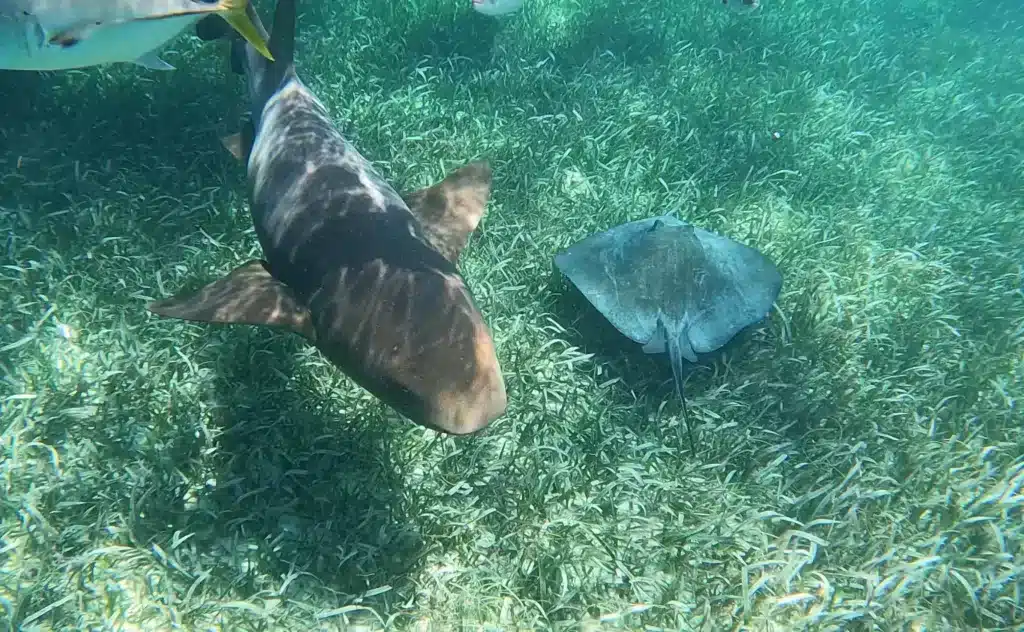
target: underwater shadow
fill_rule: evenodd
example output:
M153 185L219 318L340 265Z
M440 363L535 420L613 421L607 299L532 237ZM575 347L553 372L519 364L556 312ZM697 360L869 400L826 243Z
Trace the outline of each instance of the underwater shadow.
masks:
M491 58L495 39L502 27L500 21L480 14L475 11L459 11L450 21L442 22L436 19L425 19L412 26L403 40L405 45L402 54L403 61L410 66L415 66L422 58L444 59L459 58L459 70L468 72L486 67Z
M295 371L295 359L306 347L297 337L253 328L208 326L191 352L182 340L167 341L210 375L195 375L196 393L186 401L174 401L183 391L142 380L149 359L133 356L95 388L105 390L105 401L87 416L73 417L73 408L91 386L85 384L67 400L68 411L39 421L39 432L50 444L75 446L104 466L79 485L83 501L55 518L75 525L84 507L137 547L199 558L185 568L207 569L219 591L240 585L262 591L264 577L279 578L294 572L312 574L296 579L291 590L325 588L336 593L355 594L386 584L401 586L422 555L419 533L407 522L400 475L389 456L390 428L337 416L337 408L306 385L307 371ZM21 208L58 235L49 246L69 260L85 256L96 242L81 237L75 226L93 213L131 213L102 236L132 244L123 257L154 257L151 245L175 249L177 239L210 228L211 208L224 231L249 229L227 211L244 186L244 175L217 138L233 129L241 114L235 80L170 58L179 71L152 74L119 69L49 75L0 73L0 87L27 92L24 103L1 99L0 137L17 152L18 174L0 180L0 207ZM128 300L131 310L143 310L138 297L124 291L104 303L111 307ZM146 384L135 392L124 384Z
M386 585L396 588L365 603L389 611L421 564L425 547L395 460L390 453L393 426L339 416L337 405L303 387L294 360L305 347L299 337L245 327L211 328L202 334L213 342L198 353L182 350L197 365L214 369L189 400L146 396L148 406L140 407L122 381L137 382L133 367L126 367L119 379L92 387L107 391L106 401L91 416L82 416L86 387L59 400L53 413L41 417L34 427L46 445L62 445L75 460L86 454L93 469L77 469L78 477L42 506L53 525L68 525L108 544L110 535L120 544L170 557L190 581L202 571L217 592L252 595L291 575L289 596L331 593L334 602ZM152 384L153 393L165 392L162 385ZM107 532L103 537L91 532L97 528Z
M17 95L19 98L6 98L0 99L0 121L6 122L0 129L6 128L8 122L17 117L28 117L40 106L43 95L51 83L51 78L42 73L7 70L0 70L0 95ZM7 149L14 148L8 145Z
M468 10L457 12L449 17L433 15L412 25L401 37L402 47L397 57L400 68L396 67L394 81L403 81L407 71L422 59L450 63L454 81L471 73L489 68L494 57L494 48L497 35L506 27L505 20ZM583 25L572 42L552 51L558 68L568 70L584 66L595 56L609 54L630 65L637 65L667 57L669 46L667 35L661 25L652 28L650 18L616 1L603 4L587 4L583 9Z
M114 67L99 71L56 73L0 73L2 94L24 94L24 99L0 99L0 132L6 143L12 168L0 188L0 206L25 209L38 216L82 204L116 208L130 200L133 216L140 219L136 228L151 238L167 241L169 235L195 232L195 221L184 212L173 214L163 213L159 222L147 215L146 201L154 199L157 190L176 200L216 187L214 200L229 195L231 188L242 182L233 171L236 167L218 140L241 116L236 80L222 72L202 72L179 59L172 59L180 69L162 73Z
M626 65L638 65L661 59L667 59L670 46L669 37L661 23L652 20L635 9L644 7L639 3L606 2L601 4L589 2L583 10L583 23L572 42L553 52L558 67L564 70L582 67L596 57L608 54Z
M298 573L292 591L325 589L352 597L384 585L403 587L422 558L423 542L415 524L408 519L409 507L403 496L403 479L389 453L390 426L338 415L339 406L305 386L293 359L307 348L299 337L272 331L239 327L216 351L216 373L208 400L215 401L216 437L211 475L191 509L185 509L180 530L191 533L198 549L240 556L266 577L282 577ZM220 563L209 571L223 574L224 586L238 581L235 567ZM151 537L162 541L169 532L165 522L150 520Z
M550 312L565 330L559 338L586 354L594 354L591 363L600 370L600 375L593 378L596 383L617 379L619 385L611 389L604 389L616 405L631 408L633 413L615 421L637 436L656 441L666 440L665 430L660 423L650 423L665 416L681 414L681 405L675 392L670 363L664 354L644 354L640 346L619 333L581 294L555 271L548 285L551 296ZM594 369L586 368L581 372L592 373ZM684 441L681 436L676 440Z

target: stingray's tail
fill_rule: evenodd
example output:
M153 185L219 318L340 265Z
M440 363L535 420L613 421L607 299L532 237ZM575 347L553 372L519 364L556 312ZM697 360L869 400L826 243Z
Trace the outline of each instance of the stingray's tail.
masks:
M686 429L692 453L696 456L696 451L694 439L689 421L687 405L683 391L684 379L683 357L679 341L678 335L672 335L665 331L665 338L667 342L669 356L672 367L673 376L676 390L682 404L683 419Z

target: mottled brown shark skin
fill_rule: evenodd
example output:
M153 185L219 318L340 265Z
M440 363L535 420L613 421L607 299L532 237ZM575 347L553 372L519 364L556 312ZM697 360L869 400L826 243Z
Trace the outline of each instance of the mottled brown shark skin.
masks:
M334 127L324 106L296 75L292 61L296 0L279 0L269 46L276 61L270 62L248 45L244 56L252 103L252 118L239 137L224 143L246 162L252 219L266 259L249 262L196 292L185 292L150 305L150 311L163 316L215 323L244 323L285 328L305 336L334 364L366 389L416 423L450 434L468 434L479 430L506 412L507 395L491 334L456 267L460 253L482 217L490 191L491 171L483 161L466 165L433 186L401 197Z

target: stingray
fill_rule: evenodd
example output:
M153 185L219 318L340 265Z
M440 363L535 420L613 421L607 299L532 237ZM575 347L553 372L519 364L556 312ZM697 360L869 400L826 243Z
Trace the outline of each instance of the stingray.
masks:
M766 317L781 289L782 277L775 264L755 249L667 215L627 223L588 237L555 256L554 264L599 312L623 335L642 345L645 353L669 353L676 391L682 402L684 419L692 448L693 442L683 392L683 359L695 364L699 354L710 353L722 347L740 331Z

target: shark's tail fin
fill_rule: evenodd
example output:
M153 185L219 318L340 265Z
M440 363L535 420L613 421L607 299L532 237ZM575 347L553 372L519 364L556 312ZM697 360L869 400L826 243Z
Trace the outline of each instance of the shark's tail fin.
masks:
M251 90L255 90L254 95L262 101L266 100L277 90L281 83L293 68L296 22L297 0L278 0L275 10L269 41L269 47L273 60L268 59L247 41L241 38L235 38L232 43L232 69L238 70L240 65L247 72ZM245 64L239 64L243 59Z
M275 11L273 25L269 47L273 51L274 59L272 65L286 68L293 66L294 57L296 26L297 0L278 0Z
M232 71L246 75L250 99L250 116L243 124L242 132L222 138L222 143L238 159L247 163L256 135L256 130L267 102L278 91L289 76L294 76L294 53L296 22L297 0L278 0L268 47L273 59L269 59L250 43L239 36L232 37L230 59ZM253 10L252 21L260 33L266 34L266 30ZM214 39L222 36L212 24L205 33Z

